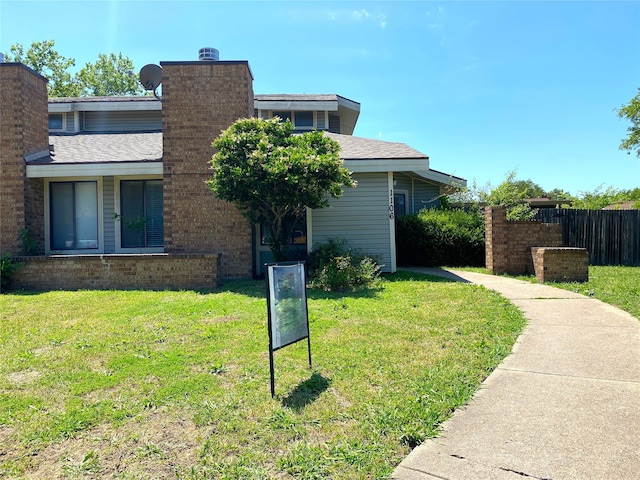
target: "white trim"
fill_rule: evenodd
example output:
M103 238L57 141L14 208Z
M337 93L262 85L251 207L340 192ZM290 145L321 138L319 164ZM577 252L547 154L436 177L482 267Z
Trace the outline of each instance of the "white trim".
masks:
M406 171L419 173L415 170L428 170L429 162L428 158L420 158L416 159L378 159L344 160L344 165L349 171L359 173L377 173L393 171L394 172L401 172Z
M356 102L340 96L338 96L337 101L339 106L342 107L352 110L356 112L360 112L361 107L360 103Z
M163 171L163 164L159 161L151 161L149 162L128 162L94 163L60 164L30 165L26 165L26 174L27 178L57 178L73 176L78 176L82 177L134 175L162 175Z
M446 174L432 170L414 170L413 173L425 179L442 184L454 187L466 187L467 183L465 179L458 178L451 175Z
M266 101L256 100L253 107L263 111L269 110L273 111L276 110L281 111L285 110L298 111L338 111L338 101L271 101L273 100Z
M48 103L48 111L51 113L57 113L77 111L143 111L162 110L162 103L158 101L149 100L151 101L125 101L121 102L115 101L99 101L75 102L53 103Z
M51 180L45 178L44 193L45 246L45 255L61 254L70 255L104 254L104 240L103 189L103 181L102 177L69 177L67 178L60 178L52 182ZM79 250L52 250L51 246L50 199L50 191L49 184L59 182L95 181L97 189L97 200L98 244L98 248L89 250L85 249Z
M397 269L396 254L395 228L394 201L394 197L393 172L388 172L388 179L389 201L389 217L390 239L390 256L391 260L390 271L391 273L395 273Z
M164 246L160 247L146 247L124 248L121 245L121 222L116 220L114 222L115 248L115 253L123 254L144 253L164 253ZM114 214L119 215L121 214L120 201L120 182L123 180L164 180L161 175L148 176L142 175L133 175L131 176L118 176L114 177ZM164 207L163 209L163 218L164 216Z

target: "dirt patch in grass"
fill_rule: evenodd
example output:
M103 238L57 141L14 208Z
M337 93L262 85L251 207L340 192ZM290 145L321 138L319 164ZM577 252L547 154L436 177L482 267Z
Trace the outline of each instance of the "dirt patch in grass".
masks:
M27 478L98 478L103 479L120 478L126 474L126 478L173 478L196 464L203 442L208 434L208 430L204 428L197 428L191 420L178 418L165 410L146 411L142 416L120 425L102 425L75 437L40 448L30 453L29 465L24 473Z
M201 322L205 324L213 324L230 322L235 321L239 319L239 317L234 315L227 315L229 316L203 318Z
M41 372L34 370L25 370L23 371L13 372L7 375L7 380L11 383L15 385L29 384L37 379L42 375Z

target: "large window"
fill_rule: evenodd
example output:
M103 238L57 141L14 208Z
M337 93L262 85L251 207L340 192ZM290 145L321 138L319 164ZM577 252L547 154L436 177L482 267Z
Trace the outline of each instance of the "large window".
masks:
M50 232L51 250L85 250L98 249L98 212L97 181L78 181L76 182L53 182L49 184L50 202Z
M61 113L57 113L53 114L49 114L48 119L48 126L49 130L63 130L63 114Z
M163 227L163 197L162 180L122 180L120 184L120 214L116 216L120 223L120 248L135 248L162 247L164 242Z
M273 111L273 116L276 116L282 119L282 121L290 120L294 126L294 130L298 131L311 130L314 128L314 111Z

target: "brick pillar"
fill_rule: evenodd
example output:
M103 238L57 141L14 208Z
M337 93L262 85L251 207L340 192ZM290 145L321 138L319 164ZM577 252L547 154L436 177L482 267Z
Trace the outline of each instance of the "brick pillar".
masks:
M38 190L37 182L28 182L26 178L26 164L25 157L42 152L48 152L48 100L46 86L47 80L22 64L16 63L0 63L0 255L8 252L14 255L20 254L22 249L20 234L23 229L35 230L38 237L43 223L42 199L34 193Z
M253 78L248 63L244 61L191 61L187 62L162 62L163 134L164 228L165 252L204 253L221 253L221 277L244 277L252 275L252 238L251 225L232 204L217 200L205 182L211 177L210 160L214 152L211 143L220 133L238 119L254 116Z
M495 274L499 274L506 273L508 262L508 241L506 211L506 207L502 206L487 206L485 209L486 253L486 268Z

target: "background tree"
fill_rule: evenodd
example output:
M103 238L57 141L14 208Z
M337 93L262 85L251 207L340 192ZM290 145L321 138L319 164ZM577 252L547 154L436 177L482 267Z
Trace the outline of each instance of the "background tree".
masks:
M75 59L62 56L53 48L55 44L54 40L45 40L38 42L33 42L29 49L25 53L24 48L21 44L15 44L10 47L11 53L5 55L7 62L19 62L31 68L38 73L49 79L47 86L49 97L74 97L80 95L81 89L76 80L68 70L75 65Z
M121 54L99 54L98 59L95 63L89 63L73 76L70 71L75 65L75 59L62 56L55 49L55 40L45 40L38 42L33 42L25 54L24 48L20 43L10 46L11 53L4 54L7 62L20 62L31 68L38 73L49 79L47 87L49 97L107 96L144 94L145 90L138 81L136 76L132 74L134 70L133 62Z
M253 224L265 224L270 231L272 240L271 249L276 261L288 260L288 250L295 223L304 218L306 207L317 209L328 206L328 197L338 198L343 194L342 187L355 187L356 183L339 158L339 144L317 131L293 135L293 127L290 121L282 122L277 118L267 119L239 119L211 143L217 150L211 161L213 176L209 181L209 186L218 198L232 202Z
M619 190L611 186L604 189L602 184L591 191L580 192L574 203L574 208L583 209L599 210L611 205L619 204L623 202L632 201L633 208L640 208L640 188L625 190Z
M515 169L507 174L503 182L495 188L488 192L481 192L480 197L481 201L488 205L503 205L507 207L507 219L512 220L529 220L534 218L537 211L531 208L526 199L545 197L546 193L541 187L530 180L517 180Z
M640 157L640 87L636 96L630 100L629 104L622 106L618 111L618 117L626 119L631 122L631 126L628 127L627 131L628 133L626 138L622 140L619 147L621 150L625 150L629 153L635 150L637 156Z
M123 57L120 52L117 56L112 53L108 55L104 54L99 54L98 59L94 64L88 62L78 73L76 77L79 85L82 89L82 96L104 96L127 95L142 95L146 92L133 72L134 67L132 62L128 57Z

